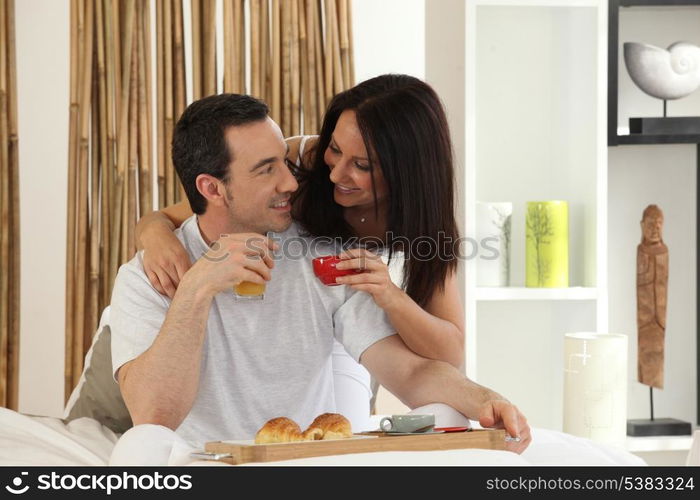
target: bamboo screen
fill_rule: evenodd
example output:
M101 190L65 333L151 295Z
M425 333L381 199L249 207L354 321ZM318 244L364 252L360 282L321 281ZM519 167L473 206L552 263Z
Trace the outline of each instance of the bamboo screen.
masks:
M20 279L19 270L20 260L19 237L19 206L17 108L16 62L14 20L14 0L0 0L0 208L2 215L0 229L0 405L17 411L18 399L19 331L19 289Z
M220 92L249 93L266 101L286 136L317 132L326 106L332 95L354 85L351 8L349 0L138 0L71 0L71 39L69 169L66 313L65 398L77 383L102 310L108 305L118 266L135 255L134 226L140 216L178 201L184 196L169 153L174 125L189 101ZM223 67L217 67L217 46L223 49ZM185 48L186 32L191 37L190 51ZM154 194L159 206L153 208ZM222 30L217 33L220 17ZM151 54L155 44L155 61Z

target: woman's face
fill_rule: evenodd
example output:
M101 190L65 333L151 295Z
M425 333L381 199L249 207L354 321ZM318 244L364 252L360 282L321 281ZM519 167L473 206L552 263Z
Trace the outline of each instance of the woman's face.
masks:
M374 184L378 201L384 200L389 192L381 170L376 164L374 170L370 165L368 152L365 147L363 139L356 121L355 112L351 110L346 110L340 115L328 146L324 154L324 160L330 169L330 180L335 185L334 192L334 201L343 207L356 207L374 204L374 196L372 186L372 176L374 176Z

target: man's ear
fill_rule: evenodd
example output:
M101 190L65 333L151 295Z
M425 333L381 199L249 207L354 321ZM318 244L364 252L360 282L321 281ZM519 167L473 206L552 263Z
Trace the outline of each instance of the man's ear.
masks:
M210 204L214 206L225 206L227 203L227 197L225 185L222 181L208 174L199 174L195 181L197 189L206 200L208 205Z

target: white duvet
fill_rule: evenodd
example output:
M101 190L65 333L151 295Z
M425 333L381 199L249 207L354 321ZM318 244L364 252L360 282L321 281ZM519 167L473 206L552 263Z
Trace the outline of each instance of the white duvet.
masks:
M24 415L5 408L0 408L0 465L104 465L108 463L113 448L119 437L95 420L88 418L81 418L65 424L59 418Z
M554 431L535 428L533 432L533 442L522 455L503 451L485 450L460 450L417 452L384 452L322 457L285 461L278 464L321 465L645 465L643 460L625 451L597 444L589 440ZM75 465L99 466L108 465L119 436L92 419L82 418L67 424L56 418L23 415L0 407L0 465L34 466ZM171 464L204 464L189 459L189 452L194 450L181 446L172 450L167 461ZM127 459L133 464L144 463L137 450ZM118 461L113 459L112 464L125 463L123 447Z

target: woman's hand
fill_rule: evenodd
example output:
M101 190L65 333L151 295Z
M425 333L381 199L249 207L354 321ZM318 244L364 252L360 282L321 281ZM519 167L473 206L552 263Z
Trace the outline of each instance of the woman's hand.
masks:
M383 309L387 309L397 302L405 293L392 282L387 265L382 261L380 256L365 249L352 249L338 255L343 260L336 265L338 270L356 269L358 274L343 276L336 279L337 283L347 285L356 290L364 291L372 295L376 304Z
M176 290L185 273L190 269L191 265L189 255L179 240L171 230L165 230L156 235L152 238L144 238L144 249L143 260L144 270L151 283L158 292L173 298Z

